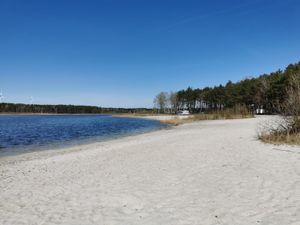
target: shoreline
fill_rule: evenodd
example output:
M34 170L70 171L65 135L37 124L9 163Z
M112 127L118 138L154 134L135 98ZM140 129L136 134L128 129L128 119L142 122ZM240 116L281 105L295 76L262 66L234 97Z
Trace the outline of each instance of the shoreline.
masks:
M88 140L76 140L72 143L70 142L66 143L54 144L49 144L46 146L34 146L34 149L22 152L7 154L0 155L0 164L7 161L12 162L15 160L18 161L31 160L35 158L42 157L49 157L57 155L70 153L74 152L83 151L86 149L101 147L104 144L113 144L117 142L127 141L127 139L138 138L145 135L149 134L150 135L154 133L163 132L167 130L171 130L185 125L201 123L207 123L215 121L241 120L252 119L254 118L233 119L219 120L202 120L183 123L176 125L167 122L175 118L184 119L188 117L184 116L180 117L176 115L159 115L151 116L147 115L145 116L135 115L129 116L115 115L111 115L112 117L129 118L143 119L160 121L162 123L168 125L164 128L138 133L129 134L127 135L115 136L100 140L95 137L91 138ZM286 145L289 147L293 148L293 145ZM100 114L92 114L95 115L102 115ZM62 115L68 115L67 113ZM75 115L74 113L69 115ZM17 148L23 148L21 146ZM257 116L260 117L265 117L263 116Z
M56 146L52 144L45 146L35 146L34 149L22 152L17 153L7 154L0 155L0 164L7 161L11 162L18 161L31 160L35 158L44 157L49 157L57 155L64 154L81 151L86 151L83 149L88 149L100 147L104 144L112 144L119 141L126 141L127 137L129 139L145 135L163 131L173 129L174 126L166 126L165 128L161 128L156 130L152 130L138 133L127 134L127 135L114 136L107 138L101 140L94 137L88 140L77 140L73 143L61 143Z
M144 134L171 128L171 126L161 124L161 126L151 128L151 127L140 130L133 130L127 133L121 133L108 135L92 136L81 138L80 137L76 139L59 141L54 141L40 145L39 144L25 145L21 146L21 145L14 146L10 148L4 148L0 149L0 160L4 158L21 156L23 155L34 154L36 155L41 152L54 151L67 151L77 147L80 148L90 144L107 142L133 136L136 136ZM146 118L132 117L121 117L119 118L142 119L147 120ZM96 116L109 116L114 117L113 115L107 114L103 115L103 114L91 114ZM75 116L79 114L62 114L65 116ZM83 114L89 116L90 114ZM31 113L26 115L32 115ZM60 113L59 116L63 116ZM158 121L154 119L150 120ZM41 116L46 116L45 114ZM78 115L83 115L82 113ZM51 114L46 114L49 115Z
M142 119L157 120L162 122L175 119L184 119L193 117L193 115L187 115L181 116L183 115L166 114L161 114L153 115L145 114L147 115L135 114L123 114L125 115L119 114L115 114L117 115L112 115L113 117L128 118L138 118Z

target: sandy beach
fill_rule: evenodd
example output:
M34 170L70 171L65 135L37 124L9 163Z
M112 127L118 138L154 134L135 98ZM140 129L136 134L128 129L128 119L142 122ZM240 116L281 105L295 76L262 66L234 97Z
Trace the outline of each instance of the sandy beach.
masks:
M47 151L0 159L0 225L10 224L65 224L142 225L187 225L191 224L200 225L234 224L293 225L300 225L300 147L277 146L264 144L256 139L258 125L265 117L251 119L235 120L205 121L186 124L165 130L67 149L63 151Z

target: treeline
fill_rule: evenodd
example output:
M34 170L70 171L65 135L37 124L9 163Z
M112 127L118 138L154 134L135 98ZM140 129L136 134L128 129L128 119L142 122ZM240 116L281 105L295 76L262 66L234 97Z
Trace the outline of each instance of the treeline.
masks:
M170 111L175 112L179 110L186 109L194 113L212 110L221 110L225 108L232 108L238 106L246 106L249 110L264 109L264 113L279 113L284 102L287 96L286 90L291 76L296 74L300 75L300 62L295 64L290 64L285 70L281 70L268 74L264 74L256 78L247 78L235 83L228 81L227 84L211 87L198 88L194 89L190 87L186 89L173 93L160 92L154 99L155 107L163 111Z
M88 114L111 113L148 113L152 112L152 109L142 108L108 108L93 106L89 106L67 105L49 105L27 104L22 104L4 103L0 103L0 113L38 113L61 114Z

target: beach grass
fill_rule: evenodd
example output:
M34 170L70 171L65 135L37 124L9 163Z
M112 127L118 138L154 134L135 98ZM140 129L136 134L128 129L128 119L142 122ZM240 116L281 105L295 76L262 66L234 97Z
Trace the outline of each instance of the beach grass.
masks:
M290 134L285 132L276 131L278 132L267 133L263 133L259 135L259 139L264 142L267 143L278 145L286 144L293 145L300 145L300 133L294 133Z
M160 121L166 124L174 125L176 126L181 124L194 122L198 121L211 120L237 119L252 118L255 116L247 110L228 109L224 109L224 110L213 111L205 113L194 114L189 116L184 117L180 116L168 120Z

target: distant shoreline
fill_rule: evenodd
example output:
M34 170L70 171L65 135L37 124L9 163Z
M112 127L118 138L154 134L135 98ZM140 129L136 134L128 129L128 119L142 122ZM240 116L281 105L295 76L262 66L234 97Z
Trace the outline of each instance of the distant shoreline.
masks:
M46 115L44 116L51 115L113 115L113 113L73 113L75 114L69 113L0 113L0 116L11 115Z
M115 117L126 118L140 118L149 119L160 120L159 117L166 117L166 119L170 119L177 116L178 115L164 114L149 114L131 113L89 113L12 113L5 113L7 112L1 113L0 111L0 116L13 115L39 115L43 116L52 115L56 115L60 116L67 115L110 115Z

